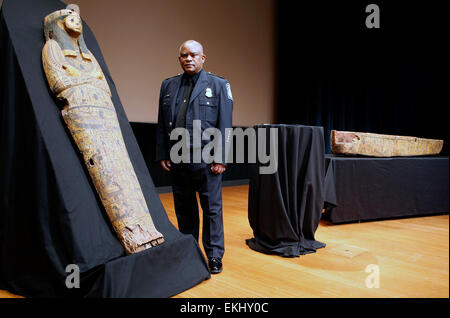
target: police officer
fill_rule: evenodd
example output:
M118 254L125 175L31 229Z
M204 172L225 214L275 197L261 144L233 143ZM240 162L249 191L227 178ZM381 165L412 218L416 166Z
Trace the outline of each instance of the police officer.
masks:
M162 82L159 103L156 158L160 162L163 169L171 172L174 201L179 230L186 234L192 234L198 242L199 236L199 214L196 193L198 193L203 214L203 227L202 240L211 273L216 274L222 271L222 259L224 252L224 236L222 210L222 174L226 169L226 163L225 156L230 145L230 137L232 125L232 118L233 100L230 85L226 79L204 71L203 66L206 59L202 45L196 41L190 40L183 43L179 49L179 61L184 73L167 79ZM221 148L213 162L205 162L204 158L199 162L194 162L195 143L193 137L196 128L202 133L208 128L216 128L220 133L219 145ZM184 128L188 137L185 140L190 155L181 162L171 157L171 149L175 142L170 136L174 128ZM209 141L202 139L200 147L204 147Z

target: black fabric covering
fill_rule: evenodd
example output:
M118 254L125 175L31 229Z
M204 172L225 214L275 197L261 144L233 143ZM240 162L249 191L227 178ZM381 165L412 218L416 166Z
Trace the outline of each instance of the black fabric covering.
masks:
M46 15L67 5L57 0L4 0L0 20L0 148L0 288L29 297L87 296L102 297L168 297L189 288L210 277L206 261L193 237L180 234L170 222L160 201L119 98L114 84L94 36L88 26L84 22L84 37L88 47L97 59L108 81L126 146L149 208L156 226L165 237L164 244L131 256L125 256L124 250L115 234L83 164L82 159L63 122L57 102L48 87L41 61L41 51L44 44L43 29L43 20ZM67 264L77 264L81 272L81 288L68 290L65 286Z
M326 155L325 204L327 211L324 215L324 218L334 223L380 219L398 217L445 213L449 212L449 157L407 157L385 158L361 157L341 157L333 155Z
M319 223L323 204L324 158L324 142L323 127L292 125L256 125L255 129L265 129L267 144L269 140L270 128L278 128L278 168L275 174L259 174L260 163L253 164L250 176L248 212L249 221L255 237L246 241L250 248L263 253L276 254L285 257L293 257L314 252L319 248L325 247L325 244L315 240L314 235ZM267 154L269 149L267 145Z

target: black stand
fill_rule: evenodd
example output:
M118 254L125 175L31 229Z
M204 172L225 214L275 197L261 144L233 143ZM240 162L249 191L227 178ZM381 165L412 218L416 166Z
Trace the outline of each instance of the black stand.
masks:
M116 108L125 143L156 227L166 237L164 244L127 257L113 230L89 177L77 148L65 127L57 102L48 87L41 61L41 51L44 45L43 26L43 17L56 10L65 8L65 4L56 0L4 0L0 20L0 148L0 288L29 297L168 297L188 289L210 277L206 261L193 237L180 234L170 222L160 201L118 96L117 92L97 43L88 26L84 23L84 36L87 46L95 56L102 68L112 92L112 100ZM70 264L78 265L81 275L80 289L67 289L65 282L67 275L65 267Z
M269 141L270 128L275 128L278 132L278 164L277 171L272 174L261 174L260 168L267 165L255 164L251 173L249 191L249 221L254 233L254 238L247 240L248 246L256 251L288 257L293 257L313 252L326 245L315 240L314 235L320 220L323 203L324 157L324 141L323 128L295 125L259 125L254 128L265 130L267 143L275 141Z

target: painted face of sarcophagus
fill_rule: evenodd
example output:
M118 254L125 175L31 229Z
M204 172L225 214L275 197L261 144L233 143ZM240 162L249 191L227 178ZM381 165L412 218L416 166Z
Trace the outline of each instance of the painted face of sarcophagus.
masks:
M112 102L110 89L99 65L95 58L87 48L82 35L82 22L76 7L70 7L51 13L44 20L45 45L42 51L42 60L45 73L51 90L65 105L61 112L64 120L83 157L86 166L98 194L109 218L127 254L138 252L164 242L163 236L155 227L124 143L116 112Z

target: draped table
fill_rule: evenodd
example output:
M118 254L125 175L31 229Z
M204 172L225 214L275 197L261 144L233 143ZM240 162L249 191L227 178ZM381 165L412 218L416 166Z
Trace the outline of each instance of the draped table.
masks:
M449 158L444 156L402 157L382 158L368 157L325 155L325 162L326 167L324 204L326 209L323 218L335 224L403 217L421 216L445 213L449 213Z
M268 153L270 144L277 146L277 168L274 173L266 174L261 173L261 169L268 165L260 162L251 165L248 207L248 217L250 225L253 230L254 237L245 241L252 250L269 254L275 254L285 257L293 257L314 252L319 248L325 247L324 243L315 240L314 236L320 220L324 199L324 136L323 127L277 124L279 125L255 125L257 140L266 135L266 148Z

